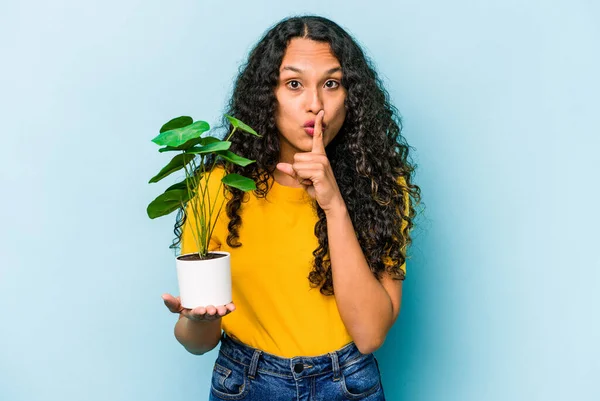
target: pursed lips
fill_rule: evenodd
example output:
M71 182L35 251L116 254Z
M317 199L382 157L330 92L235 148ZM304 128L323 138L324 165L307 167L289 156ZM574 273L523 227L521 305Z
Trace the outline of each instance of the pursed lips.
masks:
M305 123L303 127L306 128L314 128L315 124L315 121L310 121L306 123ZM323 121L322 126L322 128L325 129L326 125Z

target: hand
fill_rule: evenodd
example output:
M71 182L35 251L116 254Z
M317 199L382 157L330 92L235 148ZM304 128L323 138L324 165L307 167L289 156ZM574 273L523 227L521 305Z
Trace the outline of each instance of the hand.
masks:
M190 309L182 307L179 296L176 298L169 294L163 294L162 298L168 309L173 313L178 313L191 320L196 321L213 321L219 319L235 310L235 306L232 302L226 305L217 306L209 305L205 307L200 306L193 309Z
M276 167L279 170L295 179L302 185L312 199L316 199L320 207L326 212L342 205L345 205L326 154L323 139L322 124L324 113L322 109L316 117L313 137L312 152L301 152L294 154L294 164L284 163L278 163Z

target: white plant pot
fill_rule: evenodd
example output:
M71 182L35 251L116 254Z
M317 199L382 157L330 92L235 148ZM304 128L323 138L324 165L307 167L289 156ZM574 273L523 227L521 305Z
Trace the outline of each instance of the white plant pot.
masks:
M225 305L232 302L231 276L230 261L230 253L217 251L212 253L226 255L215 259L197 260L184 260L176 259L176 263L180 300L183 307L191 309L200 306L206 306L211 305L216 306Z

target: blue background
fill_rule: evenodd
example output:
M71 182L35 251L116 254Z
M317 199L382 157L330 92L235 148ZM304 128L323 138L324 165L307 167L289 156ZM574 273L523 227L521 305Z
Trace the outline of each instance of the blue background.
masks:
M296 7L279 2L155 1L4 1L0 7L0 108L2 127L0 218L0 399L13 401L58 400L206 400L215 351L199 358L187 353L172 336L176 318L162 304L161 293L177 291L173 252L169 250L174 216L150 221L144 208L162 189L146 182L167 162L150 141L162 123L181 114L215 123L220 116L241 62L266 29L287 15L310 12L331 18L352 33L372 58L405 122L403 133L412 147L425 204L414 233L400 318L378 353L388 400L446 400L598 400L600 369L598 183L600 32L600 7L596 1L377 1L362 2L306 0Z

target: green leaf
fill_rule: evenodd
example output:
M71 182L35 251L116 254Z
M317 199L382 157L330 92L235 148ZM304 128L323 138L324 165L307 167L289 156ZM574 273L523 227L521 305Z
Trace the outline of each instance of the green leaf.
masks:
M182 150L178 148L180 147L165 146L167 147L160 148L159 151L161 153L171 151L180 151Z
M186 179L173 185L172 185L165 190L164 192L167 192L173 190L179 189L183 189L187 190L187 186L190 185L192 188L193 186L193 180L189 178Z
M171 190L160 195L147 206L147 215L152 219L166 215L167 215L178 209L190 199L187 190Z
M193 147L187 150L186 149L186 154L201 154L210 153L218 151L228 150L232 143L228 141L221 141L219 140L200 147Z
M221 141L217 138L212 137L208 135L207 137L195 138L188 141L183 144L183 145L175 147L171 146L167 146L159 149L159 152L176 151L180 151L189 149L198 144L205 145L216 142Z
M203 146L213 143L220 142L222 141L218 138L212 137L213 136L209 136L201 138L201 140L200 144Z
M241 130L260 137L262 135L260 135L250 127L241 121L229 115L225 114L225 116L230 122L233 126L240 129Z
M172 159L167 166L166 166L155 176L148 183L153 183L159 181L172 173L181 169L188 164L194 159L194 155L186 154L179 154Z
M198 121L190 125L184 127L173 129L163 132L153 139L151 141L161 146L168 146L175 147L180 146L192 139L199 138L202 134L210 129L210 127L208 123L204 121Z
M251 160L237 155L229 150L224 150L226 151L217 151L216 153L222 157L230 162L243 167L255 162L255 160Z
M159 149L159 152L176 151L184 151L200 143L201 143L202 138L195 138L186 142L182 145L178 146L167 146Z
M255 182L251 179L240 175L235 173L231 173L223 177L221 181L225 184L232 187L239 189L245 192L251 191L256 189Z
M189 125L193 123L193 119L191 117L187 116L182 116L170 120L170 121L164 124L161 128L159 132L162 133L170 130L184 127Z

